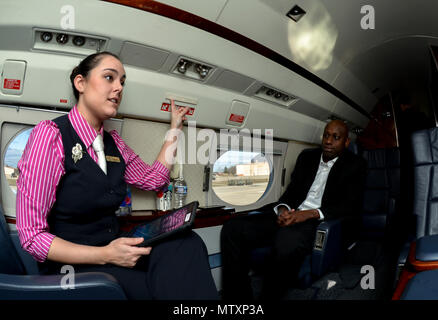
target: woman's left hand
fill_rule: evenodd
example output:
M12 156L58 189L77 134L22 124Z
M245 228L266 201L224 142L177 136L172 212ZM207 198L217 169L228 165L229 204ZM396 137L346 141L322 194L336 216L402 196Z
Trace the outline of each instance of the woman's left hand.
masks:
M182 107L178 108L176 107L173 99L171 99L171 129L177 129L182 130L183 124L184 121L187 120L186 116L185 116L188 111L189 111L189 107Z

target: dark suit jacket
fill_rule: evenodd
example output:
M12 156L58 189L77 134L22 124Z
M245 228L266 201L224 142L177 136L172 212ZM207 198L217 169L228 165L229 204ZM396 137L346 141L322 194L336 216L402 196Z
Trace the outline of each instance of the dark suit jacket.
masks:
M328 177L320 208L326 220L353 215L358 215L362 209L363 193L367 165L365 160L347 150L345 150L339 157L331 169ZM278 202L267 205L259 210L267 211L273 209L278 203L286 203L292 208L297 208L304 201L316 175L321 157L322 149L319 148L315 149L307 149L301 152L298 158L294 169L291 176L291 181L285 192L280 198Z

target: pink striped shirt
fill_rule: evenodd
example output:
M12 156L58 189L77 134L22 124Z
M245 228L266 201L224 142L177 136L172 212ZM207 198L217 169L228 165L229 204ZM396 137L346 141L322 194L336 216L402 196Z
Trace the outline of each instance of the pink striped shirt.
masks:
M47 221L48 214L56 200L56 190L61 178L65 174L64 161L64 151L61 134L57 126L53 121L47 120L41 122L32 130L22 156L18 164L20 173L17 183L16 218L16 225L22 247L34 257L39 262L45 261L50 247L55 235L51 234ZM122 139L116 130L110 132L126 164L124 179L127 183L144 190L158 190L164 185L169 183L169 171L164 165L157 161L151 166L145 163L141 159ZM75 106L68 114L70 122L87 149L88 153L97 164L98 157L91 145L97 135L96 131L91 127L79 112ZM103 134L103 126L98 133Z

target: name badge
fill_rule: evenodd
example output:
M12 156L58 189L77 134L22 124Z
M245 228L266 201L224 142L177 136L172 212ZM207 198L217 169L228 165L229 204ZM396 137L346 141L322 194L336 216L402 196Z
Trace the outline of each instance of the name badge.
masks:
M108 156L107 154L106 159L108 162L116 162L120 163L120 158L118 157L112 156Z

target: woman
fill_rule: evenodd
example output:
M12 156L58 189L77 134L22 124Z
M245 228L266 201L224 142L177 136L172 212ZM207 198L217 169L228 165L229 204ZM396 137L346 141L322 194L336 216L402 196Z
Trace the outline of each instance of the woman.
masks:
M217 299L217 293L209 268L205 245L199 237L193 232L150 248L137 247L143 238L126 238L121 236L115 212L126 194L126 182L144 190L156 190L168 183L171 164L166 161L166 152L171 152L172 141L165 141L153 166L147 165L127 146L115 130L108 133L103 130L103 121L115 116L121 101L126 77L124 68L118 57L108 52L89 55L73 70L70 77L77 104L68 114L51 121L42 121L33 129L19 164L20 175L17 185L17 226L22 247L41 263L44 271L51 274L57 273L64 264L74 265L75 272L100 271L110 273L118 280L128 297L132 299ZM171 129L181 129L188 108L177 110L172 100Z

